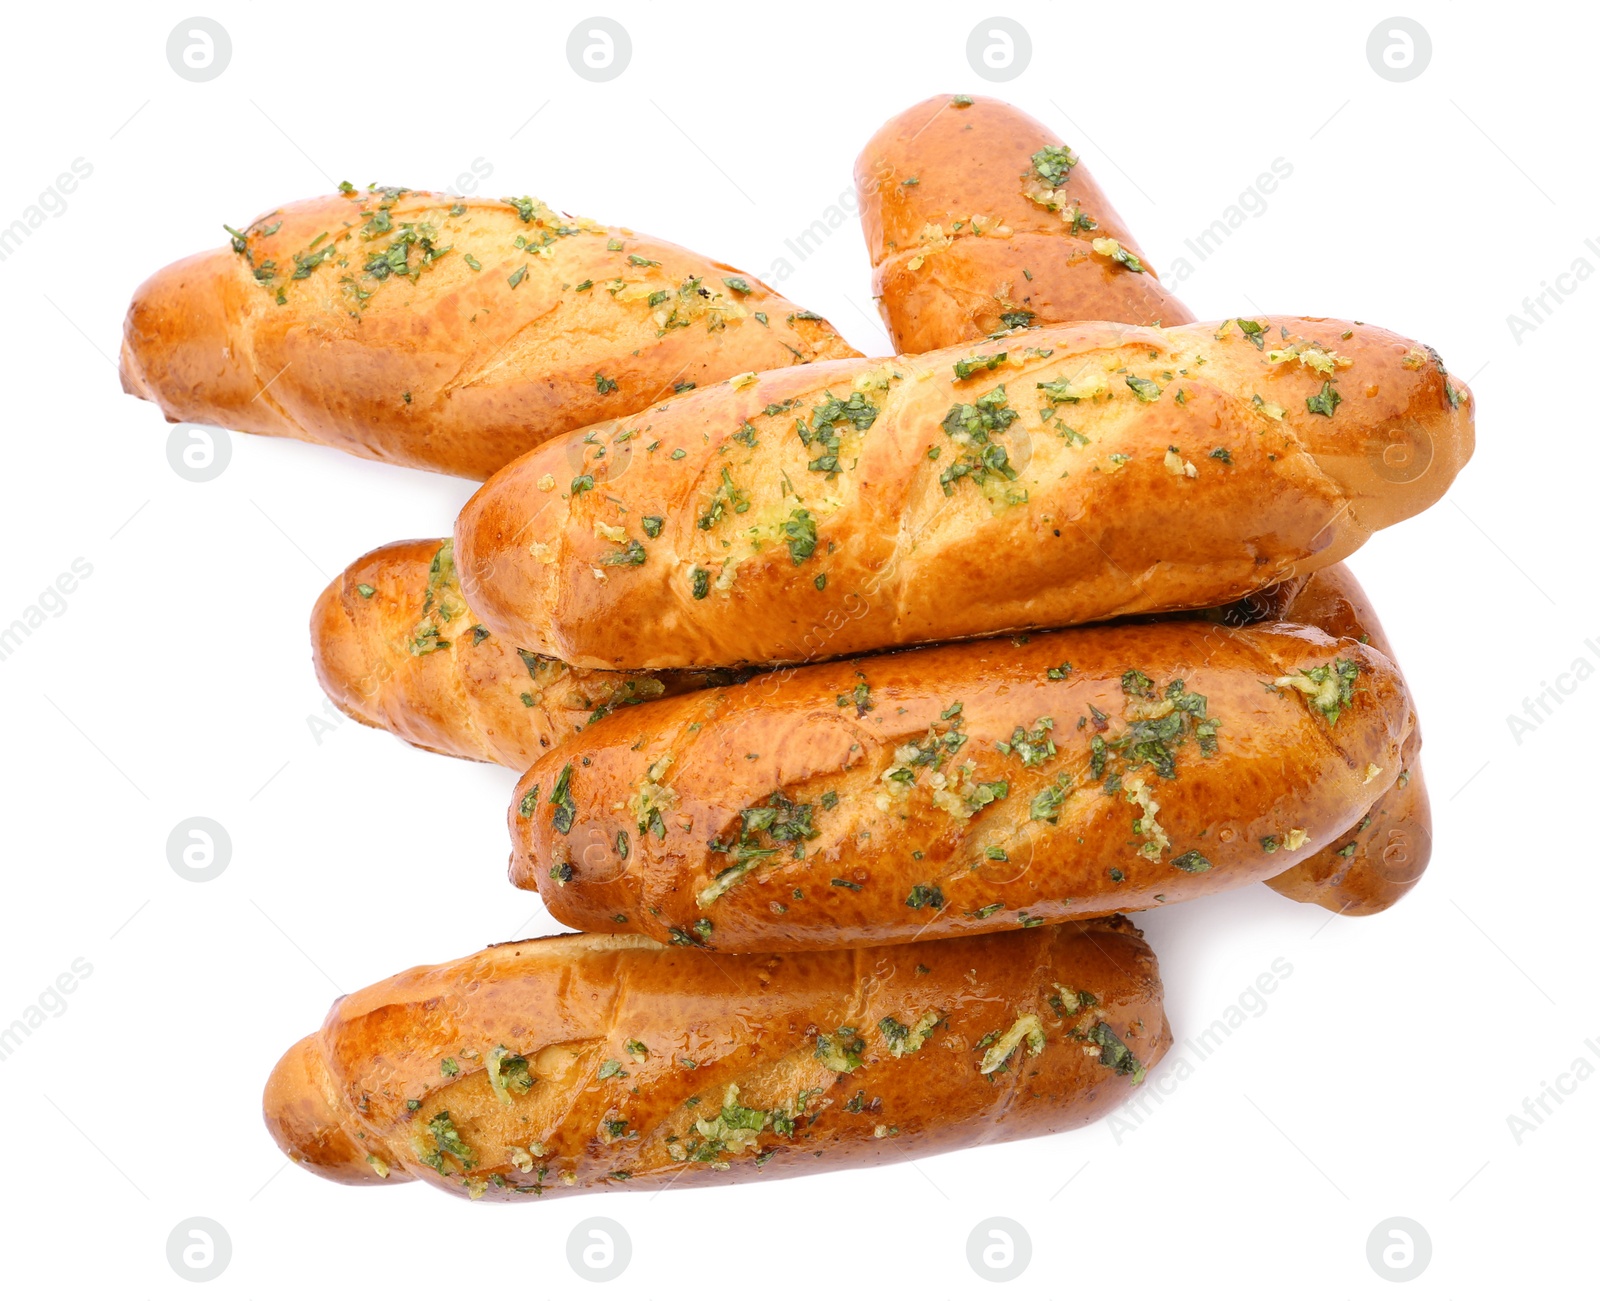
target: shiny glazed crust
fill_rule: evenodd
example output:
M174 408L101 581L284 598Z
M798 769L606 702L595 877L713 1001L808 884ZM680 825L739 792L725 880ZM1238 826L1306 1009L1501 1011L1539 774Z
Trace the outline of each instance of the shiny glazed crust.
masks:
M680 388L812 360L858 356L828 325L745 273L669 243L554 212L535 200L498 201L419 191L355 190L276 208L244 227L229 246L191 256L156 273L137 290L126 317L121 364L124 391L157 403L168 418L327 444L364 457L482 479L533 446L590 422L639 410Z
M311 618L313 663L320 685L341 711L360 722L389 731L419 749L525 769L537 755L620 706L728 682L733 675L717 672L623 672L578 669L522 650L483 627L467 608L456 580L451 540L426 539L389 544L366 554L335 578L318 599Z
M1162 284L1085 165L1045 125L998 99L933 96L899 114L878 131L856 160L855 177L863 228L873 267L873 291L897 352L918 353L986 336L1014 325L1096 320L1170 326L1194 321L1193 315Z
M1358 821L1322 849L1266 883L1281 894L1301 902L1314 903L1342 915L1369 915L1386 910L1409 892L1429 865L1432 846L1431 808L1420 763L1421 729L1415 725L1403 745L1395 779ZM1394 663L1393 652L1372 604L1348 567L1339 564L1296 581L1281 603L1282 618L1314 625L1333 636L1360 639Z
M716 386L546 445L502 470L471 499L456 523L456 555L467 600L486 626L537 652L588 668L711 667L810 660L875 649L1227 603L1289 574L1338 562L1375 530L1421 511L1441 495L1472 451L1472 398L1427 350L1377 327L1297 317L1154 329L1096 323L1031 330L979 346L874 362L826 362ZM1394 448L1428 449L1424 471L1396 470Z
M521 779L509 813L514 884L539 890L554 917L582 930L635 932L675 943L738 953L901 943L1150 908L1262 880L1317 852L1358 821L1396 770L1414 718L1399 672L1374 648L1287 623L1242 628L1174 620L946 646L764 674L740 685L651 702L610 716L539 759Z
M414 969L336 1002L322 1029L290 1049L273 1072L263 1098L267 1127L289 1158L332 1180L370 1184L421 1179L459 1195L509 1201L604 1190L657 1190L775 1178L900 1161L951 1149L1053 1133L1089 1123L1119 1106L1170 1044L1155 958L1131 923L1117 919L883 950L717 957L629 936L569 935L497 946L454 963Z

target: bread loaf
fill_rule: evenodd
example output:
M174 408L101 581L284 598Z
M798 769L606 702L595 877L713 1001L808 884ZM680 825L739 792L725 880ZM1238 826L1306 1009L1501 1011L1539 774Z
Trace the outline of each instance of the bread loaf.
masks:
M1288 898L1319 905L1342 915L1369 915L1389 908L1412 889L1430 862L1432 845L1431 809L1420 763L1421 728L1414 725L1401 750L1391 783L1388 773L1378 781L1386 788L1360 818L1325 847L1266 883ZM1282 603L1282 618L1314 625L1332 636L1356 639L1380 652L1393 665L1395 656L1376 613L1361 586L1347 567L1339 564L1292 583L1293 590Z
M885 1164L958 1148L1053 1133L1089 1123L1119 1107L1170 1044L1155 959L1132 924L1120 919L881 950L729 957L664 946L640 937L573 935L499 945L457 962L414 969L336 1002L321 1030L288 1050L265 1087L266 1126L290 1159L333 1181L372 1184L420 1179L457 1195L509 1202L604 1190L660 1191Z
M898 115L878 131L856 160L855 177L863 228L873 267L873 291L897 352L928 352L1018 326L1097 320L1172 326L1195 318L1165 287L1079 156L1044 125L1009 104L982 97L933 96Z
M1399 672L1373 647L1286 623L1239 628L1177 620L984 641L772 672L734 686L658 700L606 717L536 761L520 782L509 813L513 883L539 891L556 920L585 930L637 932L667 942L735 953L875 945L1032 926L1177 902L1275 876L1323 848L1360 819L1395 774L1414 718Z
M1337 563L1376 530L1422 510L1441 495L1472 451L1472 399L1428 350L1371 325L1275 316L1161 330L1093 323L1024 332L977 347L871 362L829 362L722 384L537 449L500 472L471 499L456 523L456 557L467 602L486 626L529 650L587 668L696 668L802 661L891 647L1229 603L1283 574ZM1388 450L1401 443L1430 450L1425 474L1392 474Z
M467 608L456 579L452 541L433 539L396 543L371 551L334 578L316 603L311 621L314 670L326 694L345 714L369 726L383 728L421 749L525 769L541 752L616 709L659 697L726 683L736 676L720 671L625 672L577 669L525 650L488 631Z
M360 456L481 479L529 449L561 433L736 374L856 354L824 321L736 269L660 240L558 213L534 199L478 199L396 188L347 189L343 193L285 205L231 233L231 246L194 255L159 271L139 288L127 313L120 363L124 390L158 404L167 418L327 444Z

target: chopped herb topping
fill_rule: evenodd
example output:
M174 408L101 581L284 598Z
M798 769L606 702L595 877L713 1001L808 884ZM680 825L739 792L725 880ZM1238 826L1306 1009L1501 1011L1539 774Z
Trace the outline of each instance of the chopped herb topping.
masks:
M1091 241L1091 246L1095 253L1102 255L1136 273L1146 273L1146 268L1137 256L1114 239L1101 237Z
M640 566L646 563L647 554L642 543L636 539L629 539L626 545L616 552L602 558L601 563L607 566Z
M735 886L761 861L779 854L784 846L791 846L796 858L803 852L802 843L819 835L813 823L813 805L793 803L780 791L774 791L764 802L741 810L739 835L731 843L719 839L708 842L712 853L724 855L730 861L697 896L699 907L706 908Z
M532 1089L534 1082L527 1058L514 1053L501 1044L487 1054L485 1060L489 1082L496 1096L503 1105L511 1106L511 1094L524 1095Z
M1086 1037L1101 1048L1100 1064L1112 1068L1117 1074L1131 1076L1134 1084L1142 1082L1145 1075L1145 1068L1105 1022L1097 1022Z
M825 401L813 409L810 421L796 419L796 432L806 449L820 448L822 452L808 463L808 469L830 475L836 474L840 469L839 458L842 442L841 428L849 425L861 433L870 428L880 413L878 408L859 391L853 391L847 399L841 400L828 394Z
M1031 802L1029 815L1031 820L1054 823L1067 793L1067 785L1071 781L1064 773L1056 782L1038 793Z
M747 494L734 485L729 467L725 466L721 469L719 486L706 510L697 518L698 528L708 530L720 522L729 506L735 514L746 513L750 508L750 501Z
M1337 659L1333 663L1277 678L1272 685L1278 687L1292 687L1307 696L1309 705L1321 712L1330 724L1336 724L1342 710L1349 707L1352 701L1353 686L1361 671L1360 663L1350 659Z
M1071 170L1079 160L1068 146L1045 146L1031 156L1034 173L1051 189L1059 189L1065 182Z
M557 832L564 835L570 833L576 817L577 807L570 788L573 765L569 762L563 768L552 791L549 803L556 808L553 820L553 826Z
M1025 767L1039 767L1056 753L1056 748L1049 735L1054 726L1053 719L1041 716L1030 730L1018 724L1008 742L997 742L995 747L1003 753L1012 755L1021 761Z
M964 380L981 371L992 371L1006 361L1008 355L1005 351L991 355L978 354L956 361L953 366L956 379Z
M859 680L851 692L846 695L841 695L836 698L836 705L841 708L854 704L857 711L857 717L865 717L872 707L868 683L863 675L858 671L857 675Z
M968 478L981 487L995 475L1014 482L1019 473L1010 465L1007 449L993 437L1004 432L1019 414L1008 406L1004 384L979 397L974 403L962 403L951 407L941 424L944 431L962 451L938 478L946 496L953 496L956 483L963 478Z
M1206 696L1186 690L1182 679L1172 681L1158 699L1148 676L1133 668L1123 675L1123 689L1136 704L1128 711L1130 718L1125 732L1109 741L1097 733L1104 715L1090 707L1096 718L1097 734L1090 738L1090 776L1100 781L1113 757L1119 758L1122 766L1114 776L1120 777L1148 764L1160 777L1170 780L1176 777L1175 751L1191 733L1198 742L1201 754L1209 757L1216 752L1219 721L1208 716Z
M440 1112L426 1124L423 1132L433 1140L433 1151L426 1151L423 1138L418 1138L414 1145L419 1159L442 1175L448 1173L445 1164L446 1155L454 1158L464 1170L470 1170L477 1164L473 1151L461 1138L449 1112L445 1110Z
M1333 381L1329 379L1324 381L1318 393L1306 399L1307 410L1313 414L1318 414L1331 418L1342 398L1334 386Z
M833 1036L819 1035L814 1057L835 1073L847 1074L862 1066L861 1054L865 1048L865 1043L853 1027L841 1026Z
M987 1036L978 1043L987 1049L978 1069L981 1074L988 1075L998 1073L1007 1066L1008 1061L1017 1048L1026 1043L1028 1055L1037 1056L1045 1049L1046 1039L1041 1021L1037 1015L1029 1013L1019 1016L1011 1027L1002 1034Z
M797 567L813 554L817 545L817 535L815 521L808 511L798 507L781 526L793 562Z
M891 1054L898 1058L919 1051L931 1033L943 1020L942 1012L930 1011L909 1027L890 1016L883 1017L878 1024L878 1029L887 1043Z

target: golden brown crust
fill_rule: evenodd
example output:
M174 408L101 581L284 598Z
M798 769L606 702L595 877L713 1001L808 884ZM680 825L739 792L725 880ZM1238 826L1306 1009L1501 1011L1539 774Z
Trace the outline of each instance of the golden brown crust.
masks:
M874 271L874 292L897 352L918 353L985 336L1012 325L1097 320L1168 326L1194 321L1193 315L1163 286L1085 165L1046 126L1006 103L986 98L935 96L900 113L881 128L856 159L855 178L863 228ZM1126 250L1132 260L1116 260L1116 249Z
M624 931L731 952L885 944L1027 926L1173 903L1266 878L1327 845L1372 804L1379 775L1395 772L1412 720L1410 701L1396 670L1373 648L1286 623L1232 630L1210 623L1169 621L984 641L770 673L742 684L650 703L606 719L530 767L510 807L513 883L538 890L558 921L590 931Z
M325 1177L340 1183L355 1184L372 1182L376 1171L366 1158L368 1150L358 1137L341 1126L342 1101L328 1074L327 1063L311 1037L296 1043L277 1064L265 1088L262 1113L270 1134L281 1149L295 1161L309 1165ZM400 1171L400 1179L410 1178Z
M467 598L487 626L557 659L591 668L707 667L806 660L874 649L1226 603L1262 586L1264 577L1334 564L1375 530L1422 510L1441 495L1472 450L1472 399L1424 349L1375 326L1287 317L1157 330L1097 323L1032 330L984 345L885 361L823 363L713 387L540 448L502 470L470 500L456 523L457 554ZM1384 449L1405 438L1432 449L1428 472L1411 478L1391 473ZM999 454L970 440L981 397L1013 478L979 459Z
M684 385L705 385L737 374L856 354L828 325L746 274L669 243L555 213L533 200L509 202L424 192L379 190L320 197L279 208L246 226L234 246L191 256L155 274L137 291L127 314L122 352L124 389L159 404L168 418L329 444L357 455L482 479L536 444L585 424L642 408Z
M337 576L319 598L311 618L314 668L326 694L344 713L362 723L390 731L414 746L436 752L525 769L539 754L617 708L726 681L730 675L704 672L623 672L578 669L524 651L483 627L468 609L456 580L450 540L427 539L390 544L368 553Z
M289 1049L266 1088L266 1114L274 1138L292 1160L345 1183L420 1179L454 1193L507 1201L600 1190L663 1190L884 1164L952 1149L1064 1131L1111 1113L1170 1045L1155 958L1131 923L1118 919L878 950L732 957L663 946L635 937L563 936L497 946L456 962L409 971L336 1002L321 1031ZM490 1057L497 1057L502 1100L490 1079Z
M1324 848L1267 882L1274 890L1297 901L1314 903L1343 915L1371 915L1390 907L1411 890L1428 866L1432 845L1431 809L1420 764L1421 729L1415 726L1403 745L1395 779L1359 820ZM1337 565L1311 575L1282 605L1282 618L1314 625L1334 636L1360 639L1395 663L1390 644L1367 596L1347 566Z

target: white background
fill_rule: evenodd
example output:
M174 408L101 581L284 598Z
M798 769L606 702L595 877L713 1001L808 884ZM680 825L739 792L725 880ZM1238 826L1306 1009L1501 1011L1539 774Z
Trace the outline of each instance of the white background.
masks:
M1600 268L1600 188L1584 142L1595 119L1593 12L1427 5L1406 9L1432 34L1432 65L1405 85L1379 79L1364 52L1382 6L1009 6L1034 41L1031 67L1003 87L974 76L964 50L981 6L609 4L634 41L631 67L607 85L580 81L564 57L573 7L392 5L353 10L287 1L206 8L232 34L233 62L214 82L184 82L164 57L179 7L20 8L8 14L2 226L82 157L93 174L0 268L0 350L9 400L0 627L19 616L80 556L94 572L0 668L8 842L0 1026L82 957L93 972L0 1068L10 1154L0 1196L7 1294L193 1296L165 1258L168 1232L189 1215L216 1219L232 1239L233 1263L201 1296L605 1295L567 1267L567 1233L586 1216L614 1217L633 1239L627 1294L683 1298L736 1287L769 1296L1389 1295L1365 1254L1369 1231L1388 1216L1414 1218L1432 1238L1432 1264L1402 1295L1465 1298L1590 1290L1600 1078L1586 1079L1519 1144L1506 1118L1581 1057L1600 1067L1593 913L1599 898L1592 819L1600 683L1586 679L1520 744L1506 719L1580 657L1600 668L1594 570L1597 280L1517 342L1506 317L1581 256ZM319 1023L331 999L408 966L554 928L535 899L506 884L503 810L515 774L423 754L328 714L309 665L306 616L326 579L374 544L446 532L471 483L357 461L322 448L235 435L227 472L195 485L169 468L159 412L120 393L113 362L128 296L147 274L276 204L354 180L448 189L480 159L490 195L521 194L677 241L772 279L870 353L886 349L853 219L802 262L784 244L850 192L853 157L882 121L927 94L965 90L1008 97L1075 145L1162 272L1278 157L1294 174L1179 290L1202 320L1272 310L1378 322L1434 345L1478 394L1478 454L1442 505L1377 537L1352 563L1381 611L1418 695L1437 830L1432 869L1405 903L1376 919L1337 919L1257 887L1146 916L1179 1040L1200 1032L1280 957L1294 974L1133 1133L1090 1130L882 1170L708 1192L600 1196L510 1207L458 1203L421 1186L348 1190L287 1167L259 1121L259 1090L279 1052ZM193 814L223 822L235 849L220 879L192 885L167 866L168 831ZM1013 1217L1032 1235L1033 1263L1015 1283L981 1282L963 1244L988 1216Z

